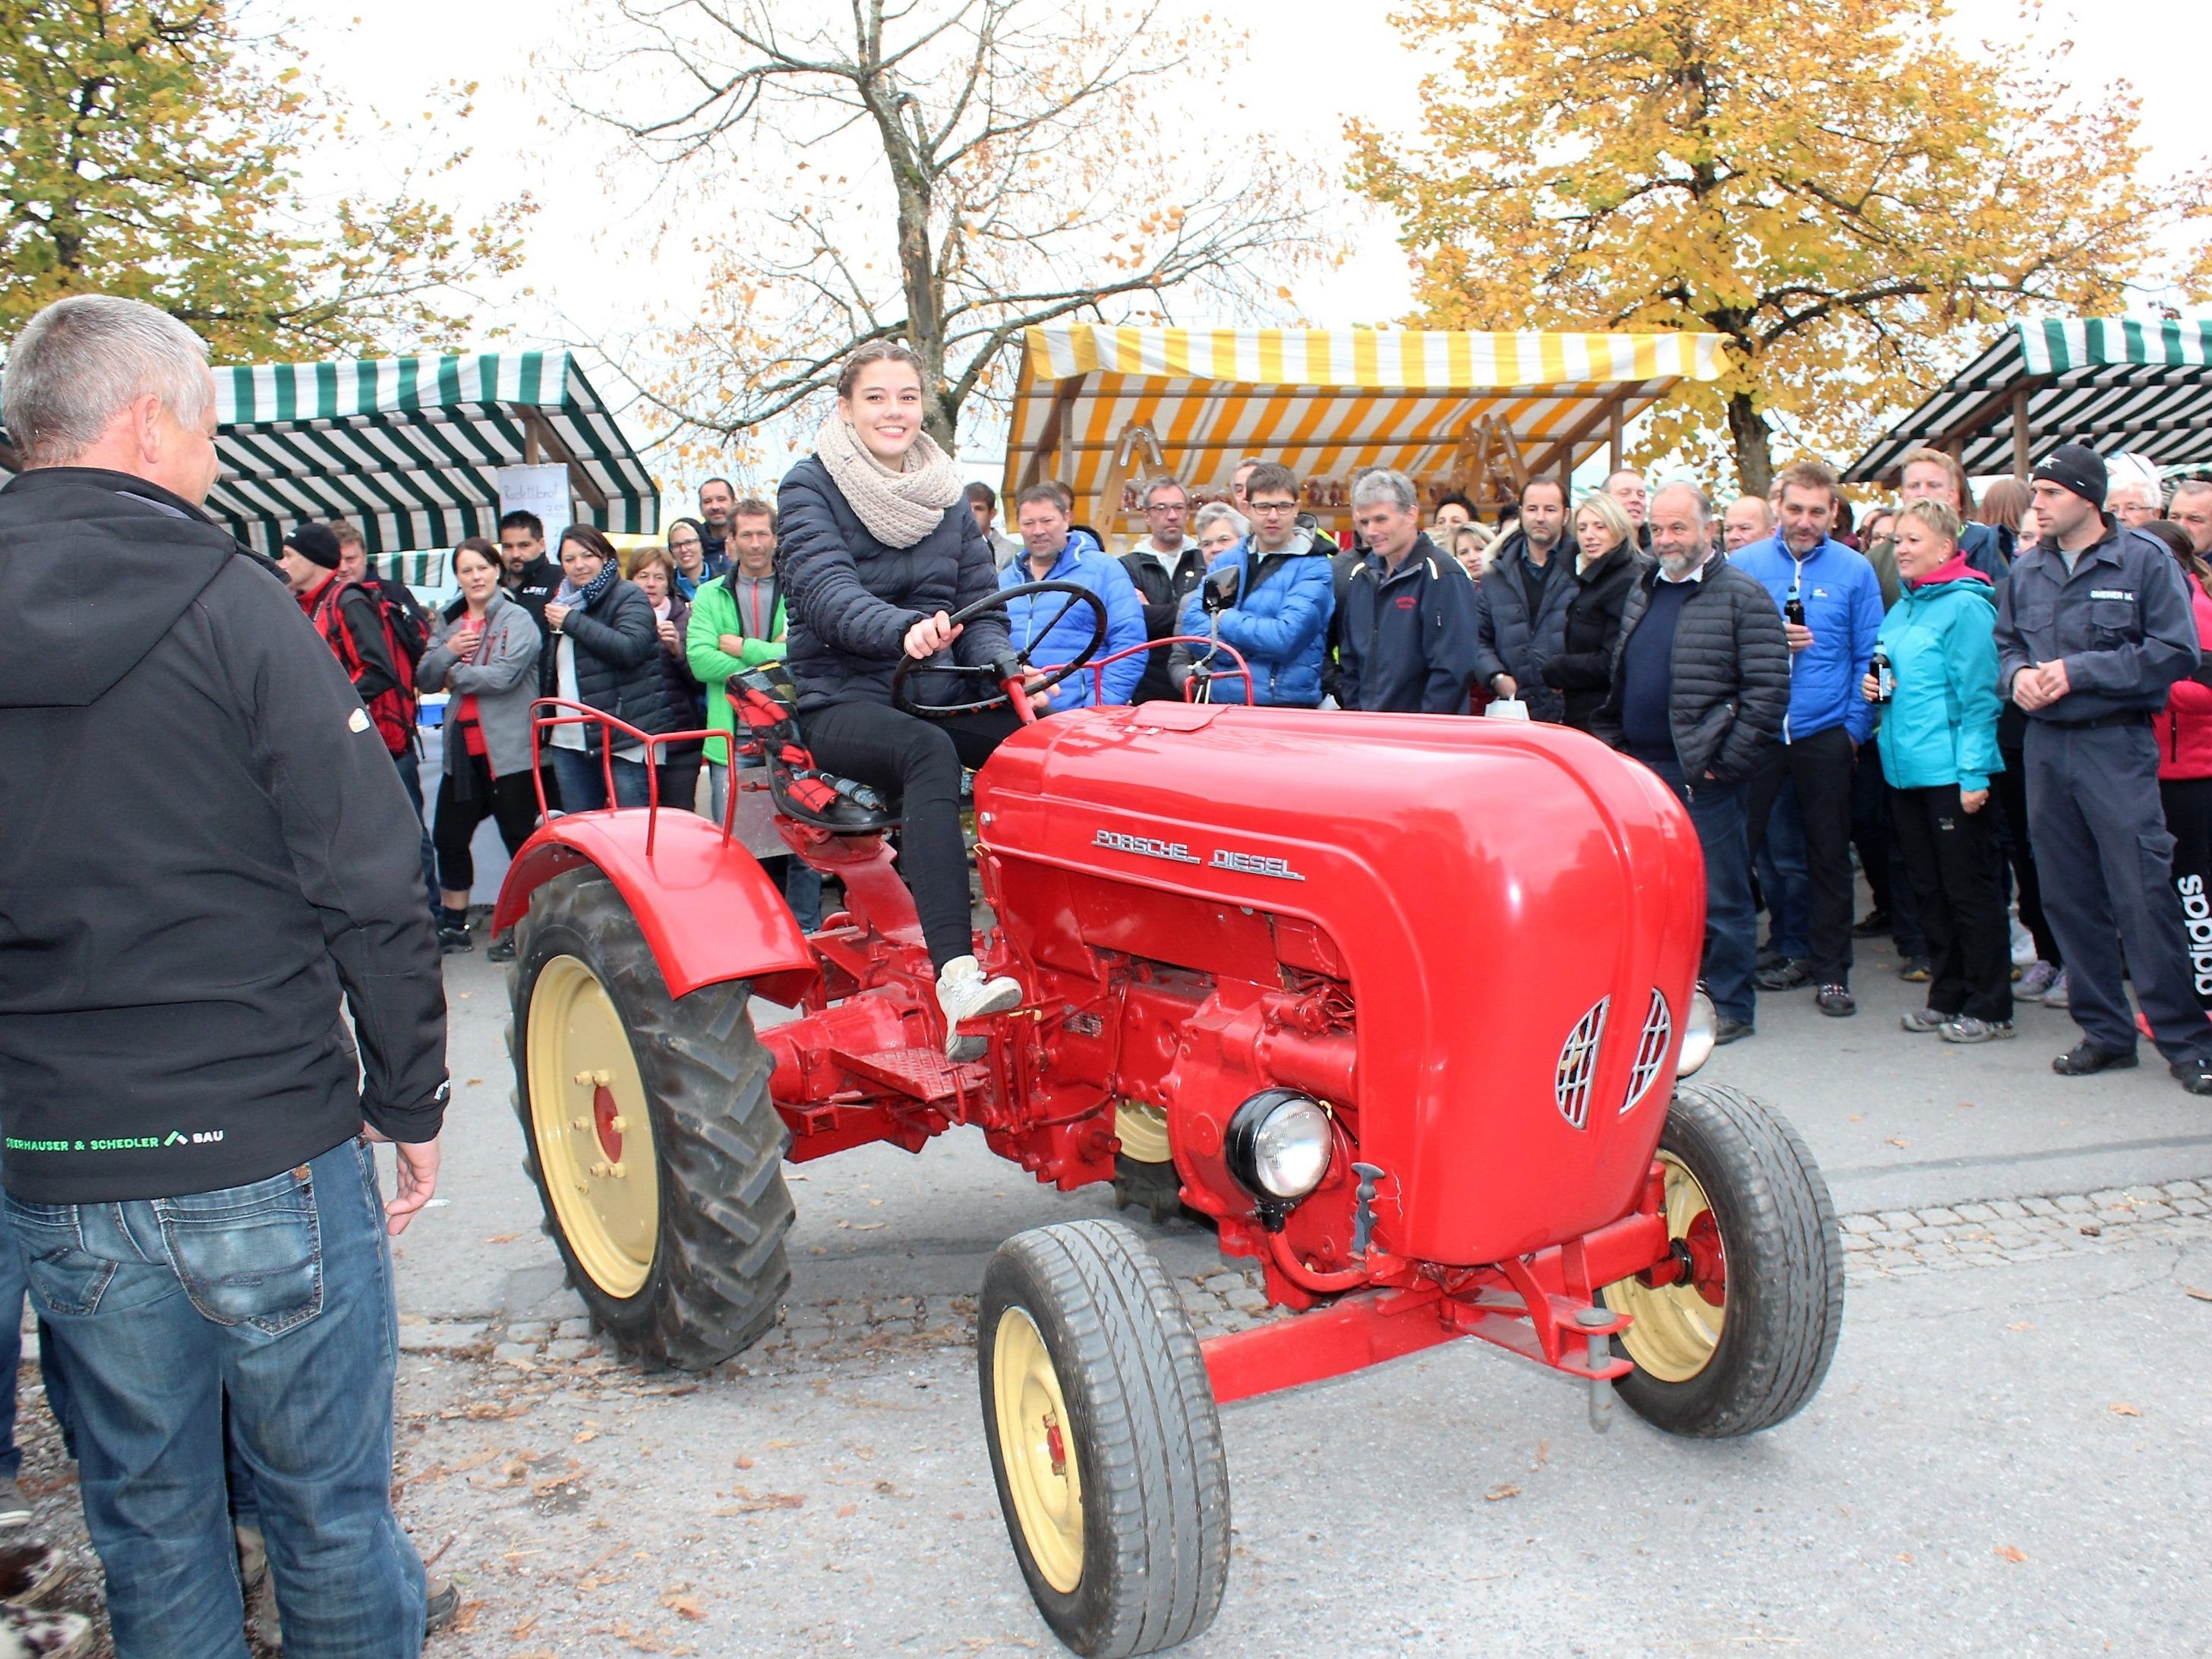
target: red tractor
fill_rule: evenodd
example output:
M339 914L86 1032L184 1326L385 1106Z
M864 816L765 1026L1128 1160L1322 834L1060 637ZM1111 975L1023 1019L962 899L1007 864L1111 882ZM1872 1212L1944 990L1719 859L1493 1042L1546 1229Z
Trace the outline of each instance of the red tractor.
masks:
M1475 1335L1584 1382L1601 1428L1615 1395L1657 1426L1691 1437L1743 1435L1790 1417L1819 1387L1840 1325L1843 1257L1827 1189L1795 1131L1737 1091L1680 1085L1710 1053L1711 1011L1696 986L1703 931L1702 855L1686 813L1652 774L1571 730L1505 722L1168 702L1068 713L1025 725L975 777L975 867L997 925L975 938L983 970L1020 981L1022 1006L947 1033L913 907L885 842L897 807L813 769L787 704L764 679L731 687L766 766L737 772L724 823L653 808L553 817L514 862L494 924L517 929L511 982L519 1109L550 1232L598 1324L641 1362L702 1369L745 1347L778 1317L793 1207L781 1166L883 1140L914 1151L956 1124L1060 1188L1114 1181L1121 1200L1211 1217L1224 1252L1255 1260L1285 1317L1200 1344L1159 1263L1127 1227L1091 1220L1025 1231L999 1248L982 1285L977 1345L983 1418L1009 1535L1038 1607L1066 1644L1086 1656L1152 1653L1205 1631L1220 1603L1230 1557L1230 1502L1217 1407ZM845 890L846 908L805 937L747 846L748 812ZM757 1032L749 1006L757 994L799 1013ZM1017 688L1025 663L990 669L992 697Z

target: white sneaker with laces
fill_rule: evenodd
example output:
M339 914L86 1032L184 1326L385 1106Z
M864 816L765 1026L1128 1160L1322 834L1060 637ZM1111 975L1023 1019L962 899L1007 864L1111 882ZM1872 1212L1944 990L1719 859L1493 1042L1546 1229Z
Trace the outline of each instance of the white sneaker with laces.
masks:
M2015 985L2014 993L2015 1000L2039 1000L2048 992L2057 977L2059 970L2048 963L2039 959L2033 962L2026 968Z
M951 1060L975 1058L984 1045L981 1038L963 1038L957 1029L963 1021L1012 1009L1021 1003L1024 995L1019 983L1010 977L984 978L975 957L971 955L953 958L941 968L937 983L937 996L946 1023L946 1054Z

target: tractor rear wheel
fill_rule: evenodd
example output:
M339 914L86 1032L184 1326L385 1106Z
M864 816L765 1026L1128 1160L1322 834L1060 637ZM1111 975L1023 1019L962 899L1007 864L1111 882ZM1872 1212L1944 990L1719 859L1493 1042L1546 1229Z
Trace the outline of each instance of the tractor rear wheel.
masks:
M525 1135L524 1169L538 1188L548 1231L592 1318L625 1354L648 1365L703 1370L749 1346L773 1324L791 1278L783 1241L794 1216L781 1168L788 1136L768 1096L771 1060L753 1033L746 982L719 983L673 1000L637 924L615 886L594 869L566 872L539 887L515 933L516 957L508 975L518 1112Z
M1194 1638L1212 1623L1225 1586L1231 1540L1229 1487L1218 1418L1198 1343L1165 1271L1131 1230L1111 1221L1088 1221L1030 1230L1007 1240L992 1257L981 1298L978 1342L982 1413L1002 1511L1024 1577L1048 1625L1074 1652L1100 1659L1152 1653Z
M1844 1296L1844 1264L1837 1220L1826 1183L1796 1131L1766 1106L1738 1091L1716 1085L1683 1085L1672 1102L1656 1156L1665 1172L1664 1215L1685 1273L1676 1283L1651 1286L1633 1277L1604 1288L1601 1297L1611 1310L1632 1316L1635 1323L1613 1340L1614 1352L1637 1367L1615 1384L1621 1399L1641 1416L1668 1432L1698 1437L1728 1437L1768 1428L1796 1413L1818 1389L1837 1345Z

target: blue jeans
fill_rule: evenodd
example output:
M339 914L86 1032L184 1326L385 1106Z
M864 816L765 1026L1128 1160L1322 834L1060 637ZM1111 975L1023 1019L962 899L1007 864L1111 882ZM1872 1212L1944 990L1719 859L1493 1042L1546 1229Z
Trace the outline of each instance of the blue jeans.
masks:
M561 748L550 748L542 752L550 754L554 772L559 781L562 810L573 812L601 809L607 805L605 769L600 755ZM644 763L616 758L611 763L617 807L645 807L650 804L651 787Z
M1654 768L1686 805L1704 851L1706 878L1706 933L1703 977L1717 1013L1745 1023L1754 1019L1755 999L1753 975L1756 957L1756 915L1752 903L1746 787L1741 783L1720 784L1707 780L1687 788L1680 767L1668 761Z
M104 1569L118 1659L245 1659L242 1605L225 1488L225 1401L236 1451L253 1479L291 1659L411 1659L421 1652L425 1611L424 1571L390 1508L397 1327L391 1263L374 1164L366 1143L350 1139L298 1169L248 1185L183 1197L70 1206L5 1200L26 1261L32 1297L48 1323L80 1442L82 1492L88 1525Z
M821 873L796 856L762 858L761 866L772 879L779 879L787 903L802 930L810 933L820 929L823 881ZM711 812L717 824L720 823L726 806L729 766L709 760L707 763L709 779Z
M421 839L421 860L428 903L434 917L440 913L441 902L432 838L425 820L424 801L420 780L420 757L411 749L392 755L417 823Z

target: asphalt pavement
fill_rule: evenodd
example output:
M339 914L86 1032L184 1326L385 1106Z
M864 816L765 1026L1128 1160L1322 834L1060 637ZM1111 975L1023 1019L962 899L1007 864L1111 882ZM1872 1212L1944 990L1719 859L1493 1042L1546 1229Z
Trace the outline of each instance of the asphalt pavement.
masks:
M1607 1435L1591 1433L1577 1386L1473 1341L1224 1412L1237 1535L1226 1603L1192 1656L1796 1652L1846 1655L2172 1653L2210 1651L2198 1582L2212 1538L2203 1377L2212 1363L2212 1108L2186 1096L2151 1056L2139 1072L2064 1080L2048 1068L2075 1033L2062 1012L2026 1007L2014 1042L1967 1048L1899 1031L1896 1017L1919 997L1885 953L1862 949L1856 1019L1820 1017L1808 990L1760 999L1758 1036L1718 1053L1706 1074L1769 1099L1803 1130L1844 1212L1850 1274L1842 1340L1826 1386L1800 1417L1759 1437L1716 1444L1670 1439L1621 1411ZM478 955L447 958L456 1089L440 1200L401 1240L400 1509L425 1555L463 1589L461 1626L429 1650L458 1659L635 1655L1025 1654L1060 1650L1024 1593L1000 1521L981 1437L972 1350L974 1297L991 1249L1023 1227L1112 1212L1109 1194L1043 1189L960 1130L914 1155L872 1147L789 1170L798 1208L786 1321L769 1342L704 1376L639 1374L600 1349L568 1291L520 1166L501 972ZM1168 1264L1203 1332L1262 1317L1254 1281L1191 1224L1135 1224ZM74 1496L35 1437L29 1469L48 1528L65 1528Z

